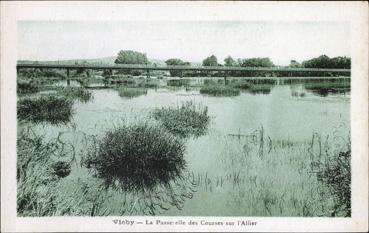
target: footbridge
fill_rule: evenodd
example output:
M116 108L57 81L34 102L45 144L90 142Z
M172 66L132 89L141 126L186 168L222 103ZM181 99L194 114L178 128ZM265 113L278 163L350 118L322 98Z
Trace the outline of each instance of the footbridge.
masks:
M239 71L244 72L250 72L250 74L255 74L259 72L281 73L288 74L288 76L292 76L295 73L303 73L326 74L330 73L332 74L337 73L341 74L345 76L350 76L351 69L337 69L315 68L299 68L277 67L245 67L223 66L185 66L179 65L167 66L145 65L136 65L116 64L112 65L94 64L59 64L37 63L18 63L16 67L18 72L22 69L27 69L31 68L36 69L64 69L67 71L67 75L69 78L70 70L82 69L101 70L108 70L112 72L112 74L114 70L137 70L146 71L148 79L150 76L150 71L158 70L159 71L181 71L180 74L184 71L196 71L200 72L213 71L223 72L225 77L231 72Z

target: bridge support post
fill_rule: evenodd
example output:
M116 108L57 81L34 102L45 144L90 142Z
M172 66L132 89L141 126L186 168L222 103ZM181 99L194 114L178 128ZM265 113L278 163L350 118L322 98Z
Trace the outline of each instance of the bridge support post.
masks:
M147 70L147 79L150 79L150 70Z
M227 77L227 73L225 70L224 75L224 84L226 87L227 84L227 80L228 82Z
M70 86L70 71L71 70L67 69L67 86Z
M183 71L181 69L180 74L180 78L183 78Z

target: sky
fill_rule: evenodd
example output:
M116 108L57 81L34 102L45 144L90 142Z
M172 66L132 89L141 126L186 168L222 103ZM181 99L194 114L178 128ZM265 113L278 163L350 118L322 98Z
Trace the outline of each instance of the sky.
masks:
M58 60L98 58L112 56L116 56L120 50L133 50L146 53L149 59L160 59L179 58L185 61L194 62L200 62L205 58L213 54L217 57L219 63L223 63L224 58L228 56L235 58L268 57L277 65L288 65L292 59L300 62L324 54L330 57L341 56L350 56L350 35L349 24L344 22L287 22L265 21L259 22L247 21L116 21L19 21L18 26L18 60Z

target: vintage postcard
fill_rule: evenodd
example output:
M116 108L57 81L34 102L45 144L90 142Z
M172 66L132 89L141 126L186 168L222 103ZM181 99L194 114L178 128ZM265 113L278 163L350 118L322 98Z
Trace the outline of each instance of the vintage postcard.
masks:
M2 232L85 231L251 231L325 231L366 232L368 228L368 4L363 2L262 2L1 2L1 206Z

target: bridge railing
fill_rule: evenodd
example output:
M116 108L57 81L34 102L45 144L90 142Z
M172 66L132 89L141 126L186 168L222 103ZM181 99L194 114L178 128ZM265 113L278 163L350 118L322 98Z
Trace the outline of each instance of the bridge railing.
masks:
M136 70L168 70L166 71L175 70L181 70L204 71L258 71L281 72L339 72L343 72L348 73L352 70L348 69L339 69L317 68L302 68L280 67L245 67L223 66L194 66L172 65L162 66L146 65L134 64L136 65L122 64L107 65L97 64L53 64L41 63L33 64L19 63L17 65L17 69L28 68L50 68L73 69L80 69L78 68L87 69L113 69Z

